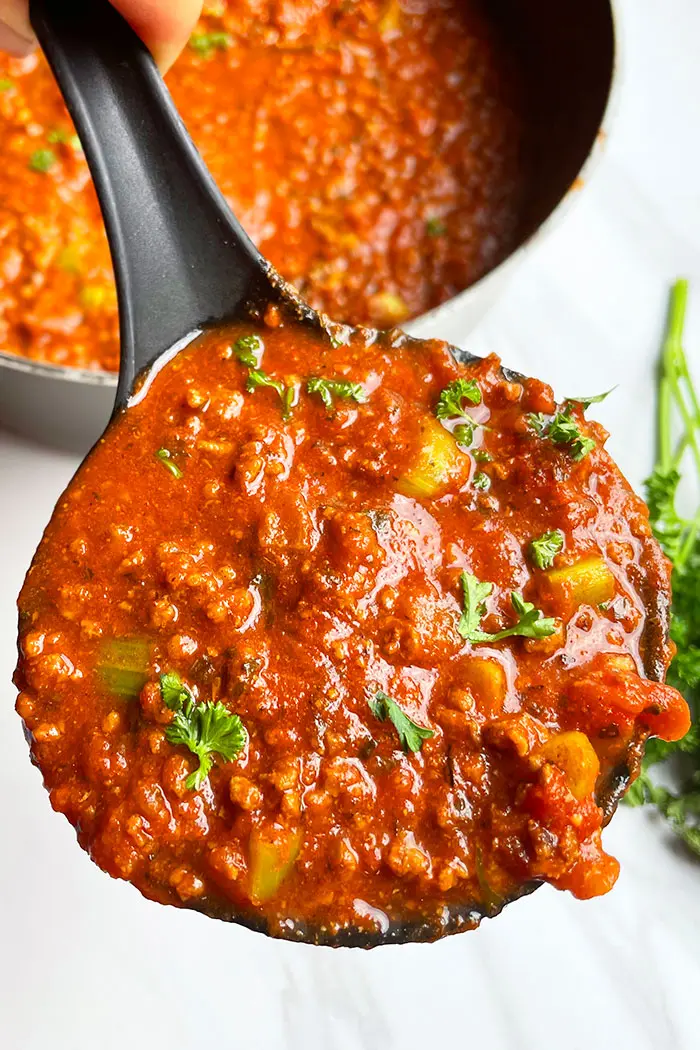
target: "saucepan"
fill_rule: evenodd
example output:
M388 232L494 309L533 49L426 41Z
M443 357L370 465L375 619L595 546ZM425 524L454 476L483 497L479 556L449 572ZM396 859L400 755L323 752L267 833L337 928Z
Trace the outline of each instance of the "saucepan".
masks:
M499 294L515 268L525 262L543 233L560 220L567 204L587 177L599 151L609 118L615 75L615 3L611 0L490 0L489 7L507 34L524 67L529 88L529 134L526 146L531 173L516 245L508 258L475 284L440 307L418 318L407 328L416 335L440 337L460 345ZM84 454L103 430L111 414L116 392L116 375L110 372L75 369L36 362L0 351L0 423L25 437Z

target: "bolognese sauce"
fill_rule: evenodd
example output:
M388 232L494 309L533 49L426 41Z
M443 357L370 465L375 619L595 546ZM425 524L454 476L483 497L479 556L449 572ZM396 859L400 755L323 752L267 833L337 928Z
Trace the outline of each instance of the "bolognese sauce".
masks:
M347 322L390 327L435 307L475 281L507 255L517 239L524 180L523 150L525 93L514 58L482 0L298 0L292 4L271 0L212 4L167 82L205 161L243 225L263 253L313 306ZM118 319L108 247L86 162L46 62L39 54L24 59L0 58L0 349L60 365L112 370L118 369Z
M313 929L321 940L351 928L376 933L386 923L427 923L437 936L451 910L471 903L470 922L542 881L586 898L609 891L619 870L600 842L618 780L633 776L646 735L677 739L689 728L688 709L681 695L661 682L671 654L663 614L669 594L669 566L650 533L647 511L603 448L607 433L573 400L558 404L546 384L503 371L496 357L459 362L445 343L335 326L313 333L271 308L265 322L206 334L151 375L93 451L58 504L20 595L19 710L54 808L65 814L95 862L155 900L238 917L283 936Z

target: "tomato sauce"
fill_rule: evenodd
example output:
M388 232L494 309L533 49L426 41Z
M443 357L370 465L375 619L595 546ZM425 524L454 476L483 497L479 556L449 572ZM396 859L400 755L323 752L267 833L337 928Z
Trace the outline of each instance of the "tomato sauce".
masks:
M473 283L508 254L517 238L524 179L524 90L508 47L479 0L303 0L238 0L211 6L168 79L175 101L215 178L248 233L274 265L317 308L342 321L390 327L427 311ZM109 253L87 165L45 60L38 54L22 60L0 57L0 349L56 364L111 370L118 369L118 320Z
M206 334L150 376L78 472L56 509L20 595L19 710L54 807L74 824L81 844L101 867L158 901L240 918L278 935L330 941L351 929L380 937L390 924L442 933L473 923L540 881L588 898L611 889L619 868L601 845L601 832L649 734L676 739L688 729L688 708L678 692L660 683L671 655L663 615L669 598L669 566L651 535L647 511L603 448L607 434L573 401L558 406L546 384L503 372L496 357L458 363L447 344L336 326L314 334L270 308L266 323Z

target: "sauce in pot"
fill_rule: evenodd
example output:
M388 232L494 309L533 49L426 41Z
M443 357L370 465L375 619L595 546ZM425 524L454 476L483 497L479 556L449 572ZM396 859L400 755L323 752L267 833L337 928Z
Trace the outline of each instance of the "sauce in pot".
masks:
M516 241L523 188L524 90L507 46L479 0L297 0L238 0L209 6L209 11L168 79L174 98L207 164L241 222L266 257L319 309L342 321L391 327L438 305L478 279L507 255ZM57 364L114 370L118 369L118 319L108 248L86 163L46 62L38 55L20 61L0 55L0 349Z

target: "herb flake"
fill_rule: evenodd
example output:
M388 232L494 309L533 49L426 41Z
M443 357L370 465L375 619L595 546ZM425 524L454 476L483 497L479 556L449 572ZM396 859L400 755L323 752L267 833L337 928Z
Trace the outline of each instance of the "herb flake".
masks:
M434 734L433 730L421 726L416 723L407 715L393 698L381 690L377 690L368 702L373 715L380 721L390 720L395 728L404 751L419 752L424 740L431 738Z
M233 761L246 746L248 734L239 716L230 712L222 702L197 702L191 690L176 673L171 672L160 676L161 697L166 706L174 712L174 719L165 729L166 738L171 744L185 746L198 758L198 768L186 778L186 786L190 791L199 789L208 776L213 766L214 758L217 754L227 761Z
M564 548L564 534L559 530L554 530L546 533L532 540L528 549L529 558L538 569L545 570L552 567L555 558Z

